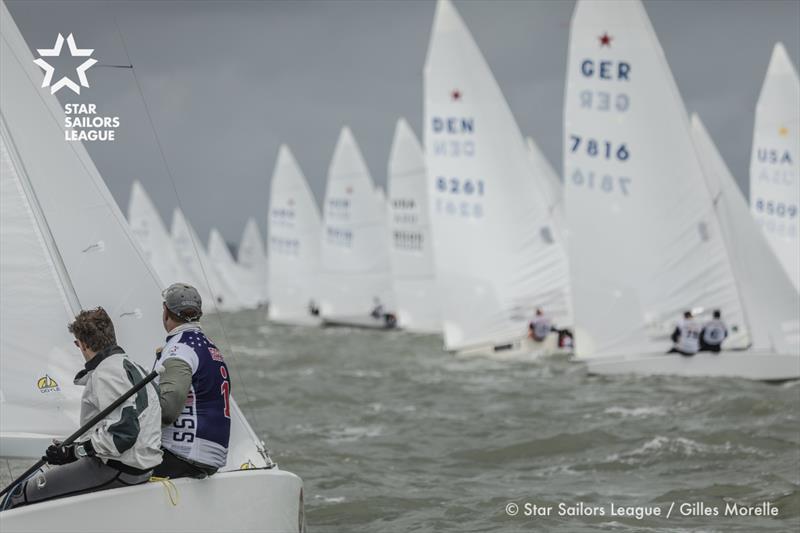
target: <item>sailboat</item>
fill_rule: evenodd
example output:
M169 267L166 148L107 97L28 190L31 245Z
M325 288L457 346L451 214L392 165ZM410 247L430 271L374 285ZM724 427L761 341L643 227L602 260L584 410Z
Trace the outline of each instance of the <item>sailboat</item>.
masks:
M377 191L350 128L344 127L340 134L329 169L323 212L321 251L323 283L320 288L320 311L324 325L337 325L381 329L395 327L395 319L393 314L394 302L389 254L389 239L385 200L381 192Z
M247 287L246 282L248 273L235 261L227 244L217 228L212 228L209 233L208 248L208 257L219 278L232 290L243 309L255 309L263 302L262 297L261 287Z
M177 282L188 282L192 278L183 270L169 234L155 206L141 183L137 180L133 184L130 196L128 210L128 222L131 230L145 256L146 259L164 286Z
M242 284L255 294L260 294L259 301L259 306L266 306L270 298L268 280L268 261L263 240L255 219L249 218L245 225L238 249L237 261L243 272Z
M399 119L396 125L388 166L389 208L390 212L389 229L391 236L391 255L394 293L396 298L398 326L412 332L441 333L441 319L438 290L435 277L428 207L427 177L424 152L412 130L404 119Z
M318 315L319 297L319 278L321 270L320 247L321 219L315 199L301 170L287 145L281 145L272 178L269 212L269 269L272 294L269 310L269 319L276 322L297 325L317 325L321 322Z
M498 354L543 354L555 349L554 335L546 344L527 341L527 324L539 307L561 327L572 324L567 256L562 237L554 226L546 198L540 191L524 140L505 99L486 62L464 23L449 0L438 0L425 68L425 143L431 223L437 280L440 288L445 349L459 353Z
M164 336L161 320L160 280L145 258L123 216L82 143L64 141L64 113L55 97L41 87L41 75L4 2L0 2L0 202L0 456L38 459L51 439L64 437L78 427L80 391L71 381L84 362L64 327L80 309L102 305L114 320L117 338L133 360L149 369L154 361L153 348ZM147 511L129 514L124 520L127 528L145 531L300 530L302 518L302 480L275 467L236 404L231 402L232 426L228 462L223 471L205 480L181 479L171 482L178 497L172 503L161 483L151 483L52 500L0 513L0 531L70 531L103 532L120 529L120 509L138 509Z
M768 341L760 335L774 335L775 329L759 330L747 312L725 234L733 229L722 224L710 190L700 152L693 141L685 108L660 46L640 1L578 1L572 18L565 102L565 192L576 329L576 356L588 365L589 372L600 374L633 373L747 377L755 379L789 379L794 373L790 358L756 355L746 349L751 346L780 348L786 344L775 337ZM723 356L701 353L691 357L664 354L671 347L670 334L682 311L691 309L700 319L719 308L731 334L723 344ZM731 193L717 199L728 204L736 199Z
M191 284L198 287L203 287L201 294L204 303L208 301L208 308L220 311L236 311L242 307L235 290L226 280L220 277L210 260L198 236L187 220L181 209L176 207L173 212L171 231L171 236L173 244L184 271L191 276Z
M756 108L750 171L750 204L753 215L763 229L769 243L792 281L795 289L800 290L800 199L800 78L782 43L775 44Z

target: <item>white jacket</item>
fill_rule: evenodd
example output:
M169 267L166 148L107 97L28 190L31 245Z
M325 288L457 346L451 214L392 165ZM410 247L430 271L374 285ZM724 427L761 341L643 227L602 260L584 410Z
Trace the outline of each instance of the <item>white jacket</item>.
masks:
M90 439L98 457L106 461L112 459L138 469L149 470L162 462L161 439L161 410L156 385L151 382L119 406L84 435L81 440ZM147 375L147 371L129 359L121 348L114 346L98 353L75 378L75 384L85 386L81 403L81 424L88 422L91 418L110 405Z

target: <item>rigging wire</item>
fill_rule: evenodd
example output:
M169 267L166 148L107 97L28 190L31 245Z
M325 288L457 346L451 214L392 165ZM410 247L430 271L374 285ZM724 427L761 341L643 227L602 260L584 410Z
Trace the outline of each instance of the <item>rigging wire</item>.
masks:
M154 123L153 118L128 50L127 45L117 19L116 12L112 16L124 53L127 59L128 65L106 65L110 68L118 68L130 70L139 96L142 102L146 117L150 127L168 178L179 208L183 211L180 195L170 166ZM216 318L221 329L224 340L234 356L233 347L222 317L220 315L220 310L214 297L214 291L209 280L204 263L200 260L199 245L195 240L195 236L190 230L189 235L205 284L212 296L212 302L215 312ZM251 416L254 421L258 420L257 411L253 408L250 395L238 367L235 371L241 385ZM266 459L269 464L268 450L263 450L267 455ZM250 426L245 418L245 427Z

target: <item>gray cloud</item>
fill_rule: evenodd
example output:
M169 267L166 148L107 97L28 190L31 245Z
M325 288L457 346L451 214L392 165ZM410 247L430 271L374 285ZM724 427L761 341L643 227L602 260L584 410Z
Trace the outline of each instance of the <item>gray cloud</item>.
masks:
M266 226L269 182L280 142L291 146L318 199L322 198L327 169L340 126L351 125L377 184L385 184L386 165L395 119L404 115L419 135L422 117L422 71L435 4L428 1L349 1L243 2L181 1L153 2L11 1L6 3L31 48L51 47L57 33L74 33L79 47L95 47L95 57L105 64L127 64L119 33L123 35L178 189L181 205L203 240L215 225L229 241L238 241L247 216L255 216L263 230ZM800 3L793 1L650 1L645 4L688 108L699 113L746 192L754 108L774 41L782 40L796 64L800 53ZM493 70L524 133L533 135L557 170L561 167L562 103L571 1L469 1L455 2ZM125 211L132 181L140 178L168 223L177 202L130 70L94 68L89 71L90 88L80 96L59 93L62 102L95 102L101 113L120 115L122 122L117 143L89 143L88 148L116 199Z

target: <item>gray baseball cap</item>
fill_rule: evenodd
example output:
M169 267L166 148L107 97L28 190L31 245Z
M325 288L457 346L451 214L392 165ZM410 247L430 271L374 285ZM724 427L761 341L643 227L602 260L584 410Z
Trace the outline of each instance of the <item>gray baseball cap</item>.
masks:
M200 294L193 286L183 283L174 283L162 292L162 296L167 309L188 321L193 321L198 320L202 315L202 300ZM183 314L189 310L193 310L196 313Z

